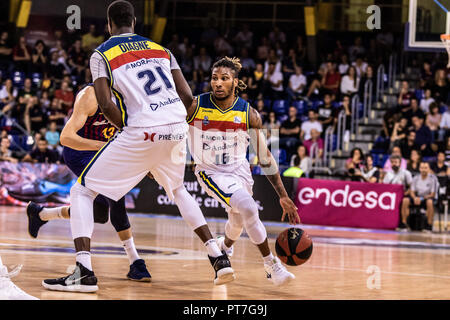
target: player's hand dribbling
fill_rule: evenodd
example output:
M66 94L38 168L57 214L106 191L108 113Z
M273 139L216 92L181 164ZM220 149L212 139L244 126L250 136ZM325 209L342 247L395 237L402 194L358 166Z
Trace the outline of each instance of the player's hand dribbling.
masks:
M280 204L283 210L281 221L285 221L286 214L288 215L289 223L295 225L293 224L297 224L301 223L300 217L299 217L298 213L298 209L295 205L293 201L288 197L284 197L280 198Z

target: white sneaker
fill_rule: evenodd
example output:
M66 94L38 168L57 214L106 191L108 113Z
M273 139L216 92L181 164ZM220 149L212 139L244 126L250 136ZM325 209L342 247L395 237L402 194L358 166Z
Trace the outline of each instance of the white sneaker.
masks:
M225 239L225 237L221 236L217 236L216 241L218 246L221 251L224 250L228 257L232 257L234 251L234 247L232 245L229 249L225 249L224 243Z
M10 279L15 276L19 273L22 266L17 267L9 274L6 266L0 265L0 300L39 300L39 299L28 294L23 291L13 283Z
M296 277L286 269L282 264L278 257L275 257L272 264L271 265L264 263L264 265L267 277L268 280L273 282L275 285L280 286L286 284L292 280Z

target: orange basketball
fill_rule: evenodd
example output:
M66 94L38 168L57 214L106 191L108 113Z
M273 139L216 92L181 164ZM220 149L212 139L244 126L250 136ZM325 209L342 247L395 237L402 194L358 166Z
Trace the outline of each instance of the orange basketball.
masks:
M313 244L307 233L303 230L299 228L289 228L280 233L276 241L275 247L277 255L281 261L288 265L295 266L301 265L307 261L310 257L312 253L313 248Z

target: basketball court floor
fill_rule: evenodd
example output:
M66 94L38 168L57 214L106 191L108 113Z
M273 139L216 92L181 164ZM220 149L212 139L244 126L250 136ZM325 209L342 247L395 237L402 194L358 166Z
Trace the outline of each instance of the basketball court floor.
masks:
M99 291L94 294L71 293L48 291L41 286L42 279L67 275L75 259L69 221L63 220L52 221L42 227L38 239L33 239L28 235L26 215L23 208L11 207L0 207L0 251L4 264L11 268L19 263L24 265L21 274L12 280L26 292L41 299L58 300L162 299L166 300L185 299L254 299L287 300L334 299L450 299L450 234L399 233L394 231L308 226L301 226L310 236L314 244L312 256L304 265L287 268L297 276L295 280L285 287L276 287L266 280L261 258L257 250L245 235L236 243L234 256L230 259L237 278L234 282L221 286L213 286L213 272L202 244L179 217L134 214L130 218L138 251L146 261L153 278L153 283L140 283L127 280L128 260L110 223L95 226L92 247L94 269L99 280ZM277 235L290 225L276 222L266 223L272 250ZM213 233L224 234L224 219L208 219Z

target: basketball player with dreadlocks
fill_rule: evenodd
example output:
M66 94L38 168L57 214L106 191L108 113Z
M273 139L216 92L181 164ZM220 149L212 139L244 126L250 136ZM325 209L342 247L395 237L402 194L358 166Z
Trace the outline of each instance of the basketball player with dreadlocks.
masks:
M252 187L253 183L249 164L246 158L246 154L250 138L256 142L258 158L261 164L270 164L262 168L280 198L280 204L283 210L282 221L287 214L291 224L300 223L295 204L289 197L282 183L276 162L265 143L264 135L260 131L262 127L262 121L258 112L245 101L238 96L239 91L244 90L246 86L238 77L241 66L239 59L235 58L224 57L215 63L212 68L211 85L212 92L202 94L196 97L188 110L188 116L187 120L190 126L189 147L196 164L195 173L200 184L207 193L225 206L228 214L228 220L225 227L225 238L218 238L219 248L231 256L233 252L233 244L240 236L244 227L251 241L257 246L262 255L267 278L276 285L283 285L296 277L287 271L278 258L272 254L268 244L267 232L259 217L257 204L252 197Z

